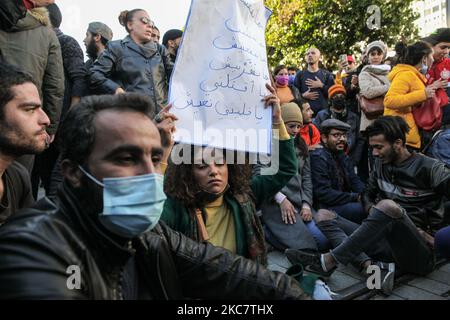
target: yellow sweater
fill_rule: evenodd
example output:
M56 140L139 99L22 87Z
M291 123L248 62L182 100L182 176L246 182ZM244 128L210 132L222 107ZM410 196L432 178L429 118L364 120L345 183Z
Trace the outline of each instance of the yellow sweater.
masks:
M418 127L416 125L412 112L412 107L420 104L425 101L427 98L425 90L427 79L413 66L403 64L399 64L393 68L388 77L391 82L391 85L384 99L384 115L399 116L403 117L410 127L410 131L406 138L406 143L411 146L420 149L421 143Z

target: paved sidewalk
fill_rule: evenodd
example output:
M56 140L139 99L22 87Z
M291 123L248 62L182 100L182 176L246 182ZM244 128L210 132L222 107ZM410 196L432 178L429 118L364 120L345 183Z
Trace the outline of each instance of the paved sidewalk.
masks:
M339 294L338 299L343 300L450 300L450 261L445 263L442 263L435 271L425 277L415 277L411 275L400 276L396 281L393 293L389 296L385 296L381 293L375 290L369 290L366 285L366 279L361 275L352 267L340 267L333 273L328 282L330 289ZM277 271L284 272L290 267L290 263L282 252L277 251L273 251L268 254L269 262L269 269Z

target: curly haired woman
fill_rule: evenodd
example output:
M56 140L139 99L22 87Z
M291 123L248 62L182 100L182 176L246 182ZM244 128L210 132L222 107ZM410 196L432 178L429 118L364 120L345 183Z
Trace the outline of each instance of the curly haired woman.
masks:
M275 95L275 89L268 86L272 94L265 97L266 106L273 105L273 130L279 129L279 152L280 158L278 172L274 175L252 176L252 167L248 164L239 164L227 163L216 156L220 151L215 154L214 161L207 161L201 159L204 149L200 147L191 147L191 153L194 164L182 164L178 165L170 164L166 172L165 183L165 191L167 198L163 212L162 219L172 228L198 241L208 241L214 245L224 247L232 252L257 261L266 264L266 250L262 226L256 214L256 208L260 206L264 200L275 195L297 172L297 163L293 141L287 132L281 117L279 98Z

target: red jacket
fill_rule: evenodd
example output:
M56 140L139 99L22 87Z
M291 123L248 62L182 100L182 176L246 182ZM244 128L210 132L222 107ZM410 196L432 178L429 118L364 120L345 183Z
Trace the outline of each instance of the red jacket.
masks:
M317 144L321 142L320 137L320 133L316 126L314 124L310 123L302 127L300 131L300 134L304 141L306 142L307 146L312 146Z
M445 58L439 61L435 61L430 69L427 74L428 84L430 84L437 80L442 79L441 73L446 69L449 73L450 71L450 58ZM445 106L448 104L449 100L445 90L443 89L439 89L436 91L437 97L438 95L441 99L441 106ZM450 77L448 80L450 81Z

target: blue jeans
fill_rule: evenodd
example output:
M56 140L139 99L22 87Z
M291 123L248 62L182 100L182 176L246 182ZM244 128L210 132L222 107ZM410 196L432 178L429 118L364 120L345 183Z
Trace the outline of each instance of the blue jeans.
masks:
M330 207L327 209L334 211L340 216L348 220L358 224L361 224L362 222L367 216L362 204L359 202L352 202L344 205L341 205Z
M317 226L314 220L311 221L304 224L306 225L306 226L316 242L317 245L320 252L324 252L329 250L331 248L331 244L325 236L320 230Z
M442 229L438 231L435 235L435 245L437 252L445 258L450 260L450 226Z

